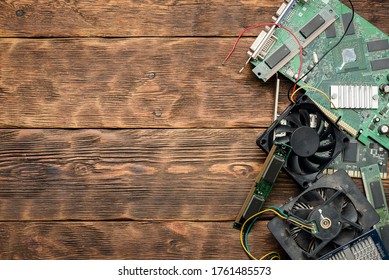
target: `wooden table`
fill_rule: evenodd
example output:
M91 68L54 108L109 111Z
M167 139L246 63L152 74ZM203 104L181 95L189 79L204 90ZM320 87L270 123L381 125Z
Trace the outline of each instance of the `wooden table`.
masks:
M221 64L239 32L245 27L269 19L282 2L273 0L221 1L118 1L14 1L0 1L0 66L1 70L0 93L0 259L248 259L239 244L239 232L232 228L232 224L266 156L255 144L256 137L272 122L275 81L261 82L247 69L241 74L236 74L246 59L245 52L259 31L251 32L242 41L226 66ZM389 33L388 0L354 1L356 11L385 32ZM253 253L259 255L280 247L266 228L267 220L257 222L250 238ZM267 205L279 205L301 191L286 175L281 175ZM285 94L291 83L282 79L279 111L289 105Z

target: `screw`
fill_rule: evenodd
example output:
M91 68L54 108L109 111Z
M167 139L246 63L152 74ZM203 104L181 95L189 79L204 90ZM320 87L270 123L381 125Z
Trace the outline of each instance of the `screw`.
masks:
M23 10L20 9L16 11L16 16L21 17L25 15L23 14L25 14Z

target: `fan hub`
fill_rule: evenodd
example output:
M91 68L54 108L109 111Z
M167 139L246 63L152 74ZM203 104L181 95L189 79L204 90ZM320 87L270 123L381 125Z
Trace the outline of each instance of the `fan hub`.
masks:
M314 220L318 228L318 232L313 235L318 238L322 240L332 239L338 235L342 228L341 215L337 209L327 205L322 206L312 211L310 216L309 216L308 220Z
M330 219L326 217L320 221L320 226L324 229L329 229L331 227L332 223L331 219Z
M301 157L307 157L311 156L318 150L320 143L319 135L317 133L313 128L307 126L304 126L297 128L293 133L291 137L291 145L294 152L296 154Z

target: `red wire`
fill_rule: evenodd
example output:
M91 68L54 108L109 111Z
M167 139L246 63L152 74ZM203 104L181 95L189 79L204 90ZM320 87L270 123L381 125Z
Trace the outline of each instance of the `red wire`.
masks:
M290 30L284 26L280 24L272 23L264 23L256 25L247 27L240 33L234 44L232 48L226 57L223 63L224 64L231 56L235 50L238 43L243 35L248 31L252 29L254 29L265 26L276 26L281 28L285 30L292 35L298 44L299 45L300 59L300 63L298 73L297 80L299 79L301 74L303 63L303 48L299 40L295 34ZM293 91L295 91L297 84L295 84L293 88Z

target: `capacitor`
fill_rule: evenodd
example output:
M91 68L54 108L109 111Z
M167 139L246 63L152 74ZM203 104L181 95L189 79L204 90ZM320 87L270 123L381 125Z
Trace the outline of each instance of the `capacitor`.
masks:
M381 120L380 119L379 117L375 117L373 121L376 123L377 123Z
M381 134L387 134L389 131L389 126L385 124L384 124L380 126L379 125L378 132Z
M389 93L389 84L381 84L379 87L382 93L387 94Z
M313 60L314 64L316 64L320 61L319 60L318 56L316 52L313 52Z

